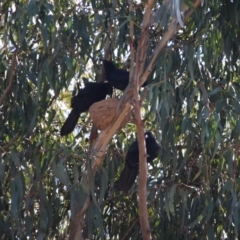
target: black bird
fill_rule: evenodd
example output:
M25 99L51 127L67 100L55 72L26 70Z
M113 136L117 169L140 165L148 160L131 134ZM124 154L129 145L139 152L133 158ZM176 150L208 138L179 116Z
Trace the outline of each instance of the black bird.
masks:
M101 59L103 62L104 67L105 71L105 76L106 80L115 88L124 91L127 86L128 86L129 82L129 72L123 69L120 69L116 68L112 61L108 60ZM146 86L146 82L145 82L142 87Z
M72 110L70 113L61 129L61 133L60 131L61 136L67 135L73 131L76 125L81 113L88 111L91 105L96 102L106 99L106 95L112 95L113 89L112 91L112 86L108 83L103 83L89 82L85 84L85 88L79 90L78 94L71 99L71 106Z
M126 157L125 163L125 167L121 173L120 177L116 184L116 189L119 191L128 192L134 183L139 171L139 155L138 142L136 139L131 145L128 150ZM147 157L147 161L148 163L153 161L157 156L159 152L160 148L160 147L158 143L151 132L149 132L151 131L145 132L145 138Z

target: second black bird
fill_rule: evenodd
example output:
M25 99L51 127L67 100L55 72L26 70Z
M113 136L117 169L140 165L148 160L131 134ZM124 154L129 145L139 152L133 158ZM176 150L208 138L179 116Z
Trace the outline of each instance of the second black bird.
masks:
M72 110L68 116L64 124L61 129L61 133L60 131L61 136L67 135L73 131L76 125L81 113L88 111L92 104L96 102L100 101L106 98L106 95L112 95L112 87L109 83L105 83L87 82L85 88L79 90L79 93L71 99L71 106Z
M108 60L102 60L103 62L105 72L105 76L106 80L115 88L124 91L127 86L128 86L129 82L129 72L123 69L120 69L116 68L112 61ZM142 87L146 86L146 82L145 82Z
M138 142L137 140L133 142L129 148L127 153L125 162L125 166L123 170L120 175L120 177L116 184L116 188L119 192L120 191L128 192L134 183L139 171L139 155ZM147 157L147 161L148 163L153 161L157 156L159 152L160 148L159 144L158 143L153 135L150 131L149 131L145 133L145 138Z

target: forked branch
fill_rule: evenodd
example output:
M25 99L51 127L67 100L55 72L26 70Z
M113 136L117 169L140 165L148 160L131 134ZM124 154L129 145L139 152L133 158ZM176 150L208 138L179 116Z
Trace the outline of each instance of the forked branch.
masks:
M148 46L148 40L149 36L148 31L153 19L152 11L154 4L154 0L149 0L146 6L142 28L142 32L139 41L138 49L137 51L135 65L131 70L130 76L130 83L124 93L118 105L118 114L112 126L101 132L93 147L96 153L93 156L95 160L93 166L93 173L95 174L97 170L104 158L105 152L109 143L121 124L126 114L130 111L132 111L130 102L134 103L134 109L136 118L137 132L139 147L139 160L140 164L139 185L139 210L141 227L142 231L143 239L151 239L151 233L148 219L147 204L147 193L146 189L147 175L147 169L146 152L144 132L144 122L141 118L141 102L138 95L139 88L147 79L155 65L156 60L161 51L165 48L169 40L173 37L180 27L179 26L174 18L169 24L168 29L159 42L153 53L146 69L144 71L144 67ZM81 222L83 222L84 215L90 204L89 198L87 198L83 208L81 209L74 225L74 230L71 235L71 239L82 239L82 227ZM201 4L201 0L197 0L193 4L194 8L186 11L185 17L182 22L185 22L195 9ZM185 5L183 10L189 9ZM132 51L132 55L134 55L135 51ZM131 36L132 38L133 31L132 30ZM130 56L134 58L136 56Z

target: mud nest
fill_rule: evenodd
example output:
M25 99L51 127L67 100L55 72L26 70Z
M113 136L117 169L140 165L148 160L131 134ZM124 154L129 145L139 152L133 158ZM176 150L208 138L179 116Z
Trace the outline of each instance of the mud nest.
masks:
M106 99L95 103L89 108L90 117L96 127L100 130L101 130L105 129L111 125L117 113L117 106L119 102L119 99L115 98L110 98L112 99ZM129 112L125 117L118 130L119 130L124 127L126 123L130 120L131 116L131 112Z

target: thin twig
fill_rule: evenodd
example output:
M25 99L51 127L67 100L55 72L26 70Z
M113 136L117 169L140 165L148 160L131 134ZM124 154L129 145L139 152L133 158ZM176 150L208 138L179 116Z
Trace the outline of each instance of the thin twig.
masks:
M125 233L124 236L120 239L122 240L126 239L129 234L135 225L139 222L139 218L136 218L133 222L129 228Z
M129 29L130 35L130 47L131 53L130 66L130 70L131 68L129 79L132 79L134 71L133 72L134 67L135 57L135 53L134 40L135 42L134 33L134 25L133 21L130 21L130 31ZM131 12L133 12L133 1L131 0L129 0L129 10L131 15Z
M4 100L11 90L11 89L13 85L14 78L16 69L15 70L16 61L17 51L15 51L12 57L10 74L9 83L3 94L0 99L0 107L3 104Z
M13 138L7 143L2 146L2 148L0 145L0 153L4 153L4 152L8 151L8 150L14 143L18 138L19 136L18 132L17 134L15 134Z

